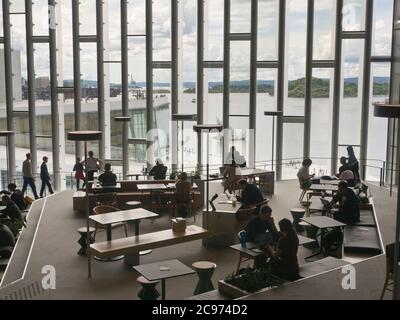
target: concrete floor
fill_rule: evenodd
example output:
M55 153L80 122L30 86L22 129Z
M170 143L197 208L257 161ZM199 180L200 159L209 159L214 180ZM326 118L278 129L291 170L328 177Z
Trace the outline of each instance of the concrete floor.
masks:
M76 255L79 249L77 229L85 225L85 216L75 214L72 208L72 191L67 191L47 198L43 208L36 235L26 266L24 278L13 284L9 284L19 276L12 272L17 269L13 264L15 257L10 265L0 290L0 298L30 286L35 283L40 283L43 277L42 270L45 265L54 266L56 271L56 289L29 295L36 299L138 299L137 294L141 288L136 281L138 273L126 267L122 260L113 262L101 262L93 260L93 275L91 279L87 279L87 258ZM151 254L141 257L141 264L173 259L178 259L189 266L194 262L204 260L215 262L217 266L213 278L214 287L218 287L216 282L235 270L238 259L238 254L229 248L222 249L204 248L200 240L154 250ZM395 218L396 197L390 198L388 190L371 185L371 191L375 205L384 243L393 242L395 231ZM297 200L300 194L297 181L284 181L276 184L275 195L270 202L276 222L285 217L291 219L290 209L298 206ZM189 275L168 280L166 285L167 299L182 299L192 296L197 280L197 275ZM369 268L375 272L368 275L376 281L367 281L367 286L362 289L374 292L373 297L378 299L385 271L384 259L373 260ZM153 221L142 221L140 228L141 233L153 232L170 228L170 217L167 213ZM304 263L304 257L311 252L300 246L298 255L300 264ZM123 237L122 229L114 229L112 238ZM221 188L220 183L213 183L211 193L218 192ZM97 237L97 241L105 240L105 232L100 232ZM305 291L303 296L299 293L296 298L304 299L311 298ZM201 214L197 214L195 225L201 225ZM30 232L37 231L35 227L27 226ZM133 231L131 227L128 234L133 235ZM332 299L344 297L333 295ZM193 217L188 221L193 224Z

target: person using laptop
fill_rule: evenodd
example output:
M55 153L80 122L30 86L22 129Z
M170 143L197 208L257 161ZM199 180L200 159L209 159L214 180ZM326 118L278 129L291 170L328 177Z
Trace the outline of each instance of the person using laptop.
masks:
M115 186L117 183L117 176L111 170L111 165L110 163L106 163L104 169L105 167L105 172L101 174L98 178L99 181L102 186Z
M343 223L348 224L354 223L360 221L360 210L358 205L358 201L357 197L352 189L348 187L347 182L341 181L338 186L338 193L333 197L332 204L337 204L339 211L334 214L334 219Z
M246 232L247 230L248 240L257 244L261 247L260 248L265 250L267 244L275 244L279 237L279 233L275 225L274 220L272 216L272 209L268 206L264 206L259 209L258 214L249 221L245 228Z
M264 201L264 197L261 191L255 184L251 184L246 181L248 180L242 179L238 181L239 189L240 187L241 192L240 196L237 197L237 200L242 203L245 207L248 207L256 205L261 203Z

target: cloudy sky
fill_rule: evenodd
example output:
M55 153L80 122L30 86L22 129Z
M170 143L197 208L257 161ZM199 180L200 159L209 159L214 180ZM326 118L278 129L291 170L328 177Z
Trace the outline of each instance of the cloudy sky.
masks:
M289 80L304 77L305 71L307 0L288 0L287 13L287 75ZM183 75L184 81L195 81L196 77L197 0L181 0L182 8L182 27ZM334 16L335 0L316 0L315 8L314 59L329 59L333 58ZM259 36L258 60L275 60L277 55L277 10L278 0L259 0ZM171 31L170 14L170 0L153 0L154 60L167 61L171 59L170 52ZM205 56L205 60L223 60L223 0L209 0L207 10L208 20ZM393 0L375 0L374 33L373 55L386 55L390 54L391 22ZM71 0L62 0L63 52L63 70L64 79L71 79L73 75ZM108 31L106 35L109 41L110 60L120 60L120 23L119 0L108 0ZM236 80L249 79L249 62L250 46L248 42L231 42L231 79ZM129 41L129 72L135 81L145 81L145 37L131 37ZM345 40L343 48L344 52L344 73L346 77L359 76L363 48L361 40ZM231 25L231 32L250 32L250 0L232 0ZM365 0L344 0L344 30L362 30ZM128 10L129 34L140 35L145 33L145 0L130 0ZM21 51L22 69L22 76L26 78L25 25L23 16L15 14L12 18L13 48ZM81 44L81 60L83 79L96 79L96 44ZM95 0L81 0L81 34L95 34ZM47 34L47 0L34 0L34 35ZM38 77L49 75L48 64L48 48L44 43L35 47L35 66ZM170 82L170 70L154 70L154 81ZM114 64L108 71L112 82L120 82L120 67ZM12 4L11 8L12 12L24 11L24 0L11 0ZM209 81L222 81L222 70L209 70ZM272 79L277 73L270 70L259 70L258 75L259 79ZM388 66L378 67L373 68L374 75L388 76ZM315 76L326 77L330 74L325 70L315 70ZM2 35L2 22L0 31Z

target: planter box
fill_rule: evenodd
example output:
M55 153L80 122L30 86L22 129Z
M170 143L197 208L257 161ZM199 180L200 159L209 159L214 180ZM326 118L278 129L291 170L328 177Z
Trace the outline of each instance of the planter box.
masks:
M227 283L223 280L219 280L218 283L218 290L223 294L233 299L235 299L243 297L251 294L255 294L264 291L270 290L273 288L271 287L267 287L254 292L248 292L237 287Z

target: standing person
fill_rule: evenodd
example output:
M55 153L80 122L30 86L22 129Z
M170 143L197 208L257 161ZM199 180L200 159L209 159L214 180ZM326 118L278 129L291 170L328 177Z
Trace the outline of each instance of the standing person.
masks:
M93 151L89 151L88 153L87 166L86 170L87 168L88 181L93 181L94 177L94 173L99 171L102 164L102 160L99 159L94 157L94 153ZM84 166L85 163L85 160L81 162Z
M42 183L41 189L40 191L40 195L41 199L45 190L46 184L48 188L50 193L52 194L54 193L50 182L51 181L47 166L48 158L49 157L45 156L44 155L42 164L40 168L40 176Z
M35 178L33 177L32 170L32 165L31 161L32 157L30 153L26 153L26 159L23 163L22 169L23 175L23 184L22 193L25 194L28 185L30 186L34 195L35 199L39 199L39 197L37 193L35 183L34 184Z
M347 148L348 156L348 162L347 162L350 169L353 173L354 175L354 179L357 183L361 181L360 178L359 167L359 163L355 155L354 150L352 146L348 146Z
M191 201L191 192L192 184L187 178L187 174L186 172L182 172L178 180L175 185L176 185L176 203L177 207L178 215L185 218L188 214L189 208Z
M73 171L75 171L75 175L77 190L79 190L80 182L80 180L83 180L83 182L82 188L84 188L85 186L85 184L84 167L80 160L80 157L76 157L76 162L73 168Z

